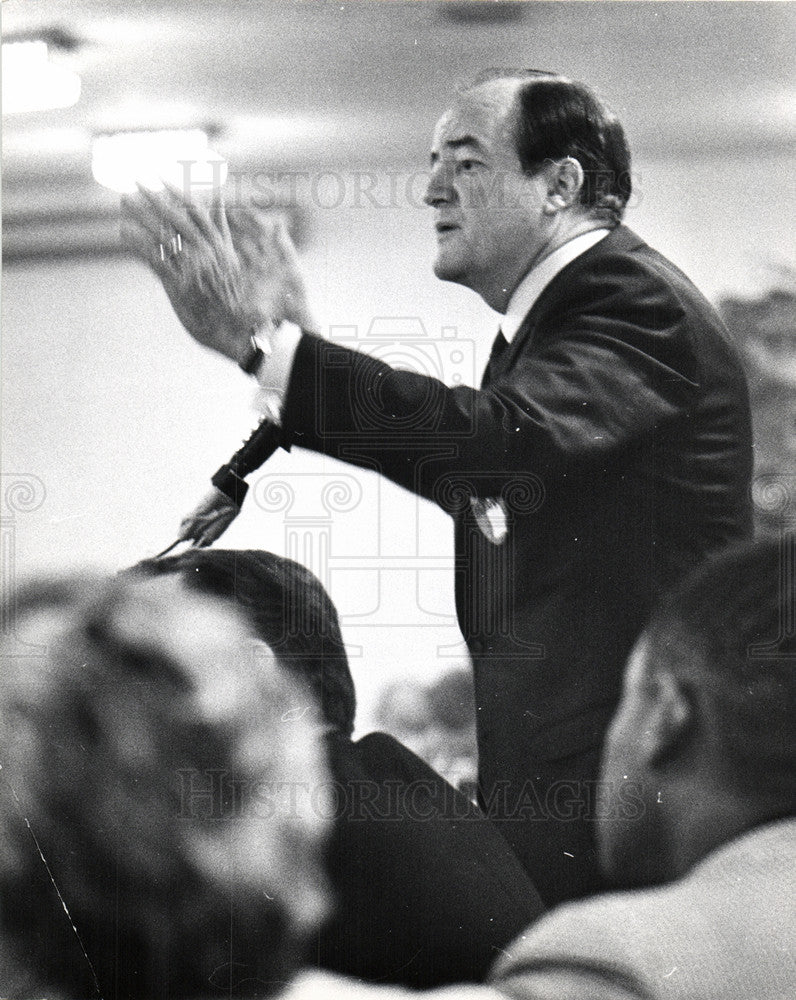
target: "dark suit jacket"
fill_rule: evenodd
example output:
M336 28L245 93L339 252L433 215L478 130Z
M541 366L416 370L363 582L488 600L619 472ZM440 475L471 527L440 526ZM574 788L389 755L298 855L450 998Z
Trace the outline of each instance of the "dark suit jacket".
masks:
M335 785L335 819L327 867L338 902L337 917L321 931L309 959L309 964L378 982L424 987L445 983L482 980L502 948L543 912L540 898L503 838L473 804L401 743L384 733L373 733L354 743L340 736L329 736L329 758Z
M747 388L737 355L717 314L682 273L622 225L562 270L543 291L508 349L485 373L482 389L449 388L432 378L391 368L377 360L306 334L299 344L282 415L288 441L372 469L449 510L455 520L457 612L474 664L481 796L549 903L594 889L596 874L588 819L601 740L617 701L624 661L658 594L703 558L751 532L751 430ZM500 499L509 531L501 545L488 540L474 515L471 497Z

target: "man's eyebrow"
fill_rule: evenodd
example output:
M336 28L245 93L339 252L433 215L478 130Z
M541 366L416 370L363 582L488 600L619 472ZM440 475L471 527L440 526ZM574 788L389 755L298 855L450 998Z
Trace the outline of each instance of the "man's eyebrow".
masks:
M480 140L474 136L468 134L460 137L443 141L442 146L448 149L457 149L466 147L470 147L485 154L486 148ZM436 150L432 150L431 155L432 163L438 158L439 154Z

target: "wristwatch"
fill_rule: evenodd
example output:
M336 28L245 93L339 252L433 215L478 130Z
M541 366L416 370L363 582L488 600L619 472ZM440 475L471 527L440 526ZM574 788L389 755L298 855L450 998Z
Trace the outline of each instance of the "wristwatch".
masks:
M263 359L271 355L272 351L271 337L279 326L272 320L267 320L251 328L249 336L249 342L247 352L239 362L239 366L247 375L255 375Z

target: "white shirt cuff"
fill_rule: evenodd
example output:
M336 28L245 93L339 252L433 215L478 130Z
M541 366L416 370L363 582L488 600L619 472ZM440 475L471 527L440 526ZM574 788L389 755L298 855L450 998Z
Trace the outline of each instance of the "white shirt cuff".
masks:
M297 325L290 323L283 323L270 337L271 352L263 358L255 374L260 387L255 400L255 407L265 416L277 425L281 425L281 414L296 351L303 332Z

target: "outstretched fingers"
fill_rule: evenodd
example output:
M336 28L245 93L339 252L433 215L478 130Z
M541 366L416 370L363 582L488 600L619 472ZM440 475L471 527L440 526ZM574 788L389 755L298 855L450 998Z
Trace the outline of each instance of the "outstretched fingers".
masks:
M249 208L237 207L226 213L231 239L236 249L248 258L261 256L270 238L269 234L272 223L268 216Z
M188 211L191 207L176 190L153 191L138 183L138 196L127 201L127 211L133 213L155 238L159 240L162 233L172 231L180 234L182 240L195 245L208 242L207 228L197 224L194 212Z
M138 216L126 212L122 217L120 228L120 241L123 247L131 252L148 264L160 277L168 271L168 257L157 235L153 236L150 228L139 221Z
M219 188L214 196L210 215L211 221L220 239L228 250L234 250L233 241L226 210L223 189Z
M187 196L177 188L164 181L164 189L161 195L162 201L166 203L169 209L175 216L187 219L187 229L181 229L179 225L174 225L178 230L198 242L202 239L216 248L222 240L221 234L207 207L200 201Z

